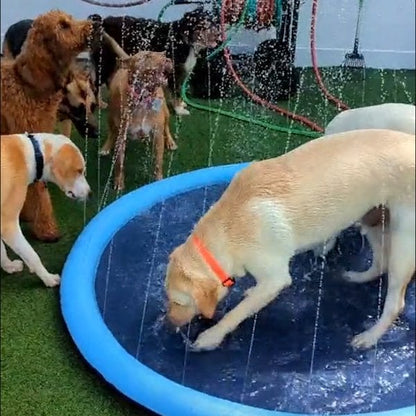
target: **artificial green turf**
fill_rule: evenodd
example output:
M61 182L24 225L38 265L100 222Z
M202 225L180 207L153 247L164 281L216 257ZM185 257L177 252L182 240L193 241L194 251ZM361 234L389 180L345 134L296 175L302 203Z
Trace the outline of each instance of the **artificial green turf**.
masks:
M59 293L57 289L46 289L40 280L26 272L12 276L1 272L1 410L3 416L101 416L150 415L148 411L130 402L110 387L92 370L86 365L67 333L59 308ZM175 153L167 152L165 159L165 173L171 175L207 166L266 158L278 155L299 145L310 138L275 132L229 118L191 109L191 116L183 118L179 121L172 118L172 131L177 137L179 148ZM107 198L103 198L103 187L107 181L110 164L109 159L97 159L98 140L89 140L87 145L74 132L73 139L88 156L88 179L94 191L94 196L86 206L66 199L54 185L50 186L56 214L63 237L57 244L42 244L29 240L50 272L59 272L74 241L86 222L100 209L100 202L109 203L116 197L111 190ZM415 103L415 71L385 71L367 70L364 84L360 72L345 78L339 77L339 70L329 69L322 73L328 89L353 107L388 102ZM298 97L282 104L324 126L337 112L334 106L325 101L317 88L310 70L304 70L301 75L302 84ZM128 145L126 171L127 191L138 187L152 180L152 152L147 144L131 141ZM286 126L291 126L290 122L263 109L240 97L225 100L197 101L233 111L244 113ZM103 136L106 129L105 123L106 115L103 110L102 119ZM294 128L301 127L296 123L291 123Z

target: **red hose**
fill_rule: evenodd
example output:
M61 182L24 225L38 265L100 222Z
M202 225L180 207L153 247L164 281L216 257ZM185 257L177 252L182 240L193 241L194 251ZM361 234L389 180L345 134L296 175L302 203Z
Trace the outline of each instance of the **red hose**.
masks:
M298 115L278 106L271 103L263 99L254 93L247 87L244 84L236 72L233 66L228 48L224 48L224 55L227 66L235 81L240 88L255 102L263 106L280 114L288 117L303 124L308 127L320 133L324 132L323 128L318 125L305 117ZM223 42L226 38L225 19L225 2L222 2L221 13L220 17L221 19L221 28Z
M326 98L336 104L338 109L346 110L350 108L347 105L337 98L328 92L322 80L320 72L317 63L316 45L315 34L316 20L318 4L318 0L313 0L312 9L311 25L310 34L310 46L312 62L314 72L316 80L321 90L324 94Z
M256 10L257 16L257 23L258 29L263 28L267 28L271 26L273 19L275 15L275 0L257 0L257 6Z

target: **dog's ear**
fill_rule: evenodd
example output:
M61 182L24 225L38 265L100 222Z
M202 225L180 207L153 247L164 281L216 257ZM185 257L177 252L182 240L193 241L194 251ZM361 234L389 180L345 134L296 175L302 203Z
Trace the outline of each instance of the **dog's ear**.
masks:
M37 90L44 91L53 90L55 86L54 83L49 74L45 73L41 65L38 66L32 65L27 61L22 59L15 60L15 67L17 71L20 76L25 82L33 87Z
M380 206L374 208L369 211L362 217L361 222L366 225L372 227L382 224L383 220L383 216L384 217L384 221L389 221L389 211L385 208L383 208L380 204ZM383 212L384 209L384 213Z
M98 14L92 14L87 17L87 20L90 20L94 22L102 23L103 21L102 17Z
M208 319L212 319L216 310L218 302L217 287L215 283L210 279L193 279L193 296L197 306L202 315Z

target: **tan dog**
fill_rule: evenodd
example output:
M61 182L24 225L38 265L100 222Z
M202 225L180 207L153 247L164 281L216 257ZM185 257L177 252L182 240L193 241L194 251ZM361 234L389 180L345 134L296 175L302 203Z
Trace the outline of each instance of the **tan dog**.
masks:
M406 133L383 130L359 130L320 138L307 143L281 157L254 163L237 174L221 198L200 220L189 238L171 254L167 272L166 286L169 302L168 317L177 327L186 324L198 313L212 318L218 302L227 294L230 280L220 283L227 277L242 277L249 271L256 280L256 285L247 292L246 297L214 326L200 334L194 344L196 350L208 350L217 347L228 333L234 330L241 322L267 305L286 287L290 286L289 261L293 255L316 246L361 218L374 206L385 204L390 213L389 252L387 261L388 275L388 291L382 315L373 327L353 338L352 343L355 347L370 347L376 343L404 307L404 294L415 267L415 137ZM359 273L354 276L359 280Z
M170 133L169 120L170 115L165 99L162 86L167 84L167 76L172 70L172 62L161 52L140 52L132 56L127 55L113 39L106 35L107 39L122 61L122 66L114 75L110 83L109 92L108 138L101 150L101 155L107 155L114 149L116 153L115 178L114 187L120 190L124 188L124 156L127 137L138 138L149 136L155 145L155 178L160 180L163 176L163 165L164 147L174 151L177 147Z
M44 267L39 257L24 237L19 224L19 215L25 200L28 186L38 180L54 182L69 198L85 200L90 192L90 188L85 178L85 163L82 155L78 148L66 136L43 133L31 135L1 135L1 268L10 274L23 270L23 263L19 260L12 261L8 257L4 243L8 245L41 280L49 287L58 285L60 281L59 275L51 274Z
M83 69L77 64L73 64L69 73L67 82L64 89L65 94L58 108L58 119L60 123L60 130L63 135L71 138L72 123L83 137L87 132L89 137L94 138L98 138L97 123L94 113L97 104L97 100L94 91L94 86L88 71Z
M27 131L32 132L53 132L57 121L57 112L63 97L63 89L73 60L78 54L87 48L90 36L93 32L93 24L86 20L77 20L63 11L53 10L39 16L35 19L24 43L21 52L15 60L3 59L1 65L1 134L16 134ZM31 223L32 231L38 239L46 241L56 241L59 237L59 232L57 227L49 192L41 181L29 186L26 203L21 214Z

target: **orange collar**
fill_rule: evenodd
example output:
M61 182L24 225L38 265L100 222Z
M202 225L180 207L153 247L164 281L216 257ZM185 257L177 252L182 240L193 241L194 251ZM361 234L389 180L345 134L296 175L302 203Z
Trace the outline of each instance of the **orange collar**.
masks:
M206 262L221 282L223 286L228 287L233 286L235 282L234 278L228 276L214 257L203 244L201 240L195 235L193 235L192 240L201 255Z

